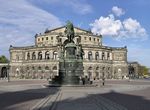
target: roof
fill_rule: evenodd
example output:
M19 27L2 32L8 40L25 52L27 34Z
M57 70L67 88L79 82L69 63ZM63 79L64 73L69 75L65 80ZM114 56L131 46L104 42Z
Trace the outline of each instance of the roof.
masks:
M92 36L103 37L100 35L94 35L91 31L79 28L79 27L74 26L75 29L83 31L86 33L91 34ZM66 27L64 26L60 26L62 27L55 28L48 30L50 29L45 29L47 30L43 33L47 34L52 32L53 31L61 29ZM37 37L37 36L39 37L44 34L39 33L41 34L36 34L35 37Z
M60 27L48 30L47 31L46 33L57 30L63 28L65 28L65 26L62 26ZM74 28L81 30L86 32L91 33L90 31L83 29L82 29L78 27L74 26Z
M128 64L140 64L136 61L128 61Z

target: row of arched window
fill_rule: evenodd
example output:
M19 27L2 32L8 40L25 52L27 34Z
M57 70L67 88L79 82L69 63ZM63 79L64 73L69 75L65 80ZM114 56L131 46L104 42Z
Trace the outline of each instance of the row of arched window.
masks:
M41 51L37 53L37 56L35 52L30 53L29 51L27 54L27 60L32 60L30 59L35 60L49 59L50 59L50 55L49 51L46 51L44 55L43 56L42 51ZM106 59L105 54L103 51L101 55L101 60L107 59L108 60L110 59L110 54L108 51L107 56L107 57ZM93 56L91 51L89 51L88 54L88 60L93 60ZM57 52L55 51L54 50L52 59L56 60L57 58ZM100 58L99 52L96 52L95 55L95 60L99 60Z
M88 54L88 60L93 60L93 56L91 51L89 51ZM97 51L95 54L95 60L99 60L100 59L99 54ZM104 60L105 58L105 53L103 51L102 54L101 59ZM111 59L110 58L110 53L107 53L107 60Z
M100 69L100 67L96 67L95 69L96 69L96 71L93 70L93 68L91 66L88 68L88 76L90 78L92 77L92 74L93 74L94 78L100 78L100 77L102 78L106 76L108 79L110 76L109 76L111 72L110 72L111 71L111 68L110 67L103 67ZM94 74L93 73L94 73Z
M46 70L50 70L49 66L46 66L42 68L43 67L39 66L38 65L37 70L44 70L42 69ZM51 69L53 70L57 70L57 66L55 66ZM31 70L35 70L35 67L33 66L32 65ZM27 72L29 70L31 69L28 67L26 67Z
M110 67L102 67L102 71L104 71L106 68L109 72L110 68ZM93 68L91 66L87 69L89 70L93 70ZM96 70L100 70L100 67L96 67Z
M46 59L50 59L50 55L49 51L46 51L44 55L43 56L42 51L38 52L37 56L35 52L30 53L29 51L27 54L27 60L32 60L30 59L35 60L39 60ZM52 59L55 59L56 61L57 57L57 52L55 51L54 50Z

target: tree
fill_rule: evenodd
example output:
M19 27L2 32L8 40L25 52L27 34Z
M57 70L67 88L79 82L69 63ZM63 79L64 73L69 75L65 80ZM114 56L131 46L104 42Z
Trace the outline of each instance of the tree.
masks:
M140 69L140 70L141 75L145 76L143 75L148 75L148 68L145 66L141 66Z
M10 61L3 55L1 56L0 57L0 63L8 63Z

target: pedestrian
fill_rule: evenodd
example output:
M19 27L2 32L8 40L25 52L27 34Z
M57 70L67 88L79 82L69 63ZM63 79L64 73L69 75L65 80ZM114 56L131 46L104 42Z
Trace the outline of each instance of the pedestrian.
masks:
M104 87L105 83L105 78L103 76L102 80L102 84Z
M82 77L82 84L85 85L85 79L86 78Z

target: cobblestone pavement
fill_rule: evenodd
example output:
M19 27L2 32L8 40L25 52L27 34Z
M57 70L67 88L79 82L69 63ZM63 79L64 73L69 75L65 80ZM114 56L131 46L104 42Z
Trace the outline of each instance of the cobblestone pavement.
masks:
M150 110L150 81L140 80L134 80L129 82L126 80L110 80L106 81L106 85L104 86L92 87L52 87L46 88L44 85L48 82L44 81L36 80L32 81L28 81L24 80L26 81L15 81L10 84L11 83L4 82L0 82L0 108L3 110Z

